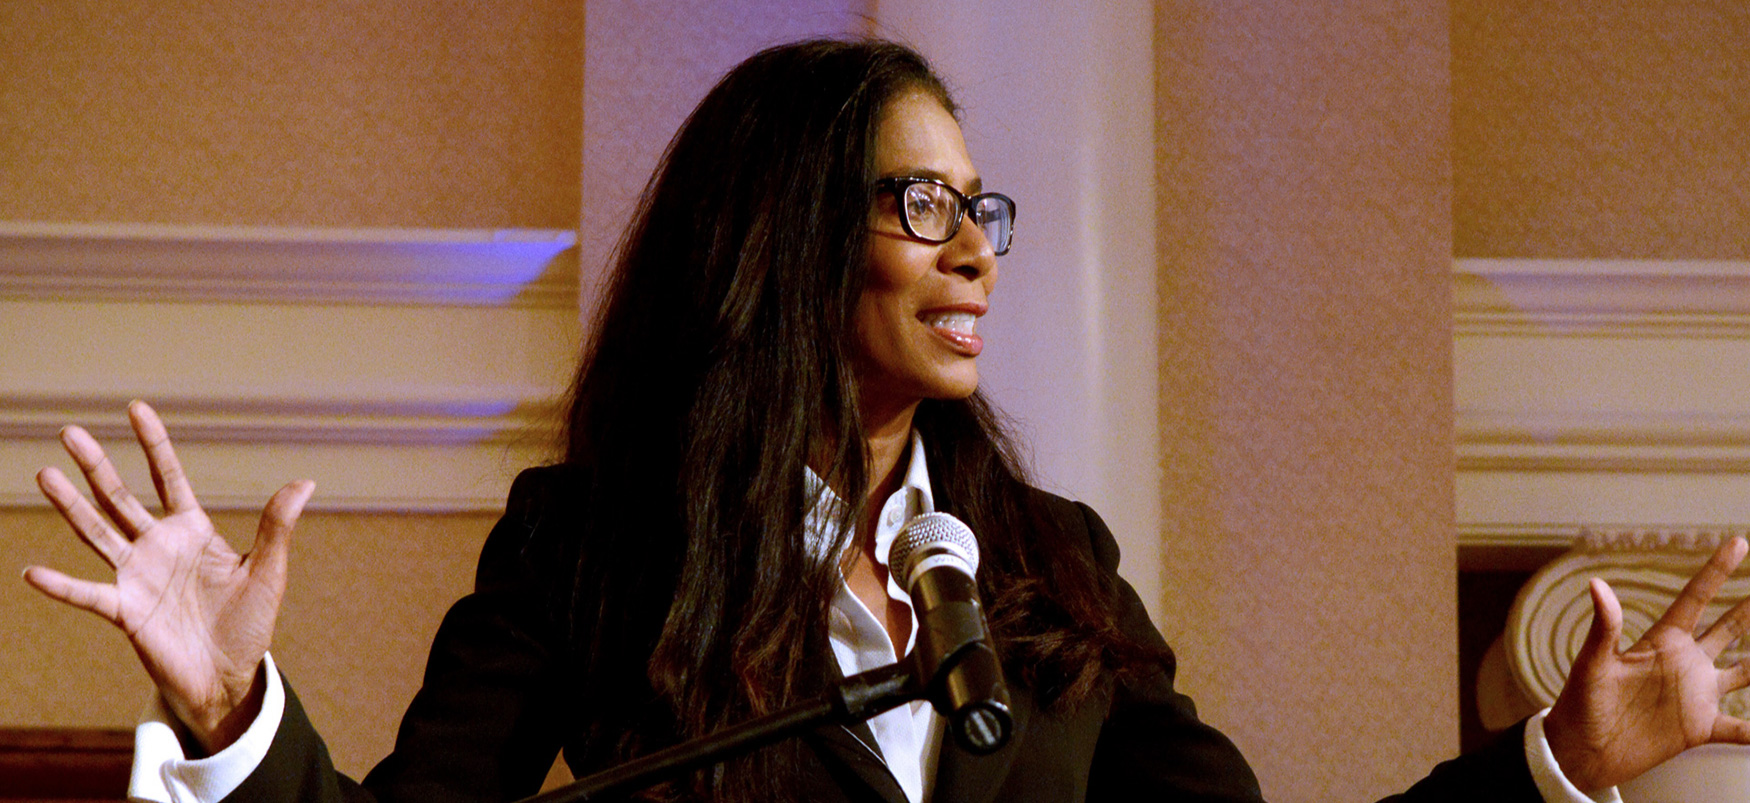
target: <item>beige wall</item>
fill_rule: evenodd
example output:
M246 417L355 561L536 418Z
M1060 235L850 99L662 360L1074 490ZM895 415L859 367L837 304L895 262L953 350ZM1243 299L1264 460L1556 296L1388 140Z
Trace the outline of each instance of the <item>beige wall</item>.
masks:
M1447 6L1431 2L1360 4L1333 2L1236 6L1223 3L1165 2L1157 6L1157 93L1164 536L1165 635L1179 652L1181 686L1200 702L1200 713L1232 736L1257 769L1267 798L1293 801L1369 800L1406 787L1458 747L1451 421L1450 212Z
M1750 6L1734 1L1584 4L1458 0L1453 5L1454 254L1463 257L1750 259L1750 159Z
M575 228L580 212L583 8L579 0L528 2L96 2L27 3L4 0L0 13L0 220L342 227ZM401 711L416 688L431 635L448 604L465 592L493 514L392 515L335 512L308 515L295 540L292 583L274 649L344 770L360 774L387 752ZM149 687L124 640L100 621L55 607L17 581L1 586L0 725L131 726ZM229 363L178 368L247 399L268 383L319 399L326 389L308 377L329 377L337 394L403 391L418 397L446 390L372 377L371 361L401 365L385 343L328 343L321 332L308 334L356 364L301 365L296 336ZM576 347L575 314L562 312L552 340L524 333L519 312L498 310L337 307L350 326L381 319L404 342L418 328L487 317L501 324L453 346L464 351L522 337L522 349L568 363ZM0 549L18 567L39 562L100 578L103 568L46 509L0 510ZM186 306L173 302L142 307L143 324L119 335L149 339L155 322L174 325L178 308L210 324L201 336L235 345L251 322L301 314L287 305ZM16 408L20 387L53 386L59 368L47 359L28 375L0 377L0 397ZM254 534L253 516L227 512L217 517L222 532L242 548ZM417 361L461 369L469 354L434 357L421 351ZM290 454L298 445L257 446L258 459ZM451 339L434 335L400 347L426 350ZM5 465L0 470L28 477L37 465ZM156 388L184 374L135 379ZM34 429L4 435L42 440Z
M383 3L340 0L221 3L175 0L20 2L0 2L0 95L6 107L0 145L0 220L483 228L575 228L579 203L582 0L480 3L452 0Z

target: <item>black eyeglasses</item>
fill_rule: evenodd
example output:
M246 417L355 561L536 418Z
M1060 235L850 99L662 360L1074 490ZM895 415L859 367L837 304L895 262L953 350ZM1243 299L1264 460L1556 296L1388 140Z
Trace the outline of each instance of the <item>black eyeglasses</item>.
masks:
M969 212L974 223L980 227L996 255L1006 254L1012 242L1016 205L1012 199L999 193L982 193L968 197L943 181L919 177L890 177L877 180L875 186L894 195L899 204L901 223L909 236L932 243L944 243L954 238Z

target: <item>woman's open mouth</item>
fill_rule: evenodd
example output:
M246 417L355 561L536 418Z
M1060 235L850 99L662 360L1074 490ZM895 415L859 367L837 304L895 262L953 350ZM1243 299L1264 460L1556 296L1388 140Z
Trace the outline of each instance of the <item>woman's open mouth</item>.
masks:
M971 312L955 310L929 312L919 316L920 320L936 334L944 339L957 351L966 356L975 357L982 351L983 343L976 331L977 315Z

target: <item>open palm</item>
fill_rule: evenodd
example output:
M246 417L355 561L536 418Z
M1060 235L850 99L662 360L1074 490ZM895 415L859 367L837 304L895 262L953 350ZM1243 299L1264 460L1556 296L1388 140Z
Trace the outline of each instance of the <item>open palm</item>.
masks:
M1740 662L1723 668L1715 667L1716 658L1750 628L1750 601L1738 603L1698 637L1693 635L1700 616L1750 548L1741 538L1722 545L1661 617L1634 645L1619 653L1616 648L1623 626L1619 601L1602 579L1591 580L1594 621L1561 693L1544 723L1550 746L1565 774L1581 789L1599 789L1625 782L1688 748L1711 742L1750 743L1750 723L1722 713L1719 702L1726 693L1750 685L1750 666Z
M95 507L60 470L48 467L38 474L39 486L76 532L116 572L113 584L81 580L46 567L30 567L24 579L47 596L106 618L126 634L169 707L210 753L230 744L252 720L261 700L258 673L271 639L285 585L287 555L292 527L315 487L308 481L293 482L275 494L264 509L254 549L246 555L238 555L216 531L200 506L177 459L162 422L148 405L135 401L128 415L148 462L165 515L155 518L127 488L105 453L88 432L75 426L64 429L61 440L90 485Z

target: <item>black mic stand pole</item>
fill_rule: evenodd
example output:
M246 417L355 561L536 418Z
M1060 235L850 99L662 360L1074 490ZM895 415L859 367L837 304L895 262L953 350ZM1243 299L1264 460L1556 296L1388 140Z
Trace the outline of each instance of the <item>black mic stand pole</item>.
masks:
M831 692L816 699L742 723L706 737L679 744L586 777L565 786L525 799L518 803L578 803L583 801L619 799L628 793L648 787L660 779L717 762L828 723L855 724L891 708L925 696L911 660L902 661L842 680Z

